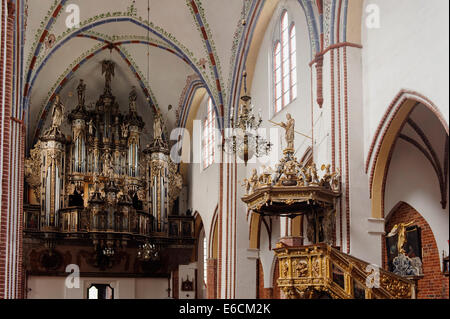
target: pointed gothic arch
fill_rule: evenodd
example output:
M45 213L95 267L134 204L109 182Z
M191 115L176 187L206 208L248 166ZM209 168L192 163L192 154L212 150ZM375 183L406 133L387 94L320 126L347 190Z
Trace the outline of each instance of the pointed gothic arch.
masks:
M366 163L366 172L370 171L369 184L370 182L370 193L372 204L371 214L373 218L384 218L384 196L386 179L390 161L395 145L397 139L411 113L416 106L421 104L428 108L439 120L448 136L449 132L448 125L437 107L428 99L419 93L409 90L402 90L394 99L386 111L375 133L369 152Z

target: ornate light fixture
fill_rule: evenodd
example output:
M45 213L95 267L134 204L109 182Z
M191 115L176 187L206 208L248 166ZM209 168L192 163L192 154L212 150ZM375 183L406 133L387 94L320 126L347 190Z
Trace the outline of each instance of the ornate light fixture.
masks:
M158 260L159 258L159 247L156 245L152 243L147 242L144 244L139 246L137 254L138 259L145 261L154 260Z
M240 107L237 118L234 117L234 108L231 109L231 122L232 134L225 139L224 150L229 154L237 154L240 158L244 160L245 165L247 165L248 160L254 156L260 157L268 154L272 148L272 144L259 135L258 130L262 122L261 113L260 110L257 119L253 112L253 106L251 103L251 97L247 93L246 78L247 74L244 70L243 76L244 78L244 95L240 98L243 102Z

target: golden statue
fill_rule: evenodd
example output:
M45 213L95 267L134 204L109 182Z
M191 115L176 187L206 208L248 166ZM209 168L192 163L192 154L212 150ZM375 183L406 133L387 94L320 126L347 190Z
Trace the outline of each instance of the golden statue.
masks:
M292 117L290 113L286 113L286 117L287 121L278 123L270 120L268 121L270 122L285 129L285 139L287 144L287 148L286 149L294 150L294 133L300 134L301 135L312 140L313 139L309 136L294 130L295 125L295 121Z
M290 113L286 113L286 117L287 121L285 123L283 122L278 123L270 121L271 122L276 125L283 127L285 130L285 138L287 145L287 149L294 149L294 132L295 132L294 128L295 124L295 120L292 118Z
M252 174L249 181L251 186L253 190L257 187L259 179L257 172L256 168L252 169Z
M246 194L249 194L251 188L251 184L249 180L250 179L244 178L242 182L241 183L241 184L244 188L245 186Z
M260 176L259 181L263 184L264 184L268 185L272 183L272 174L274 173L271 167L270 166L262 165L262 173Z
M412 221L408 223L400 223L395 225L387 236L387 237L391 237L396 235L397 234L398 234L397 245L398 254L406 254L406 252L403 247L405 245L406 241L406 228L414 223L414 221Z
M330 167L332 166L329 163L328 165L322 164L321 169L323 171L325 171L325 173L323 176L321 183L322 185L320 186L328 185L330 184L332 176Z
M162 137L162 117L161 113L159 109L157 109L155 113L154 123L153 128L154 133L153 131L154 140L163 138Z
M319 184L319 180L317 172L317 168L315 163L312 164L308 167L310 168L308 168L311 179L311 183L315 185L317 185Z

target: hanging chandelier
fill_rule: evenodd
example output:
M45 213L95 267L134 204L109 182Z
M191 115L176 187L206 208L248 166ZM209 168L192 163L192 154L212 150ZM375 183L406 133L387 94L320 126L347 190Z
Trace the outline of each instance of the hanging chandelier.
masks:
M231 119L230 117L232 131L231 136L225 138L224 151L229 154L235 154L244 161L245 165L247 165L248 160L254 156L259 157L267 155L270 151L272 147L272 144L258 134L258 130L262 122L261 113L259 110L258 117L256 117L253 112L254 107L251 101L251 97L247 95L246 78L247 75L245 70L243 74L244 80L244 94L241 98L242 102L237 117L234 117L234 108L231 109Z
M159 247L155 244L147 242L145 244L141 245L139 245L137 255L138 259L145 261L154 260L158 260L159 258Z

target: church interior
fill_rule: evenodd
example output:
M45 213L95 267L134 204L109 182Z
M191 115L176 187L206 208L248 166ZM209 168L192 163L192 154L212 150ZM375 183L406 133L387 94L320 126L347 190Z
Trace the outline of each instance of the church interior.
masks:
M448 85L449 37L448 0L251 0L1 0L0 123L0 299L449 299L449 96Z

